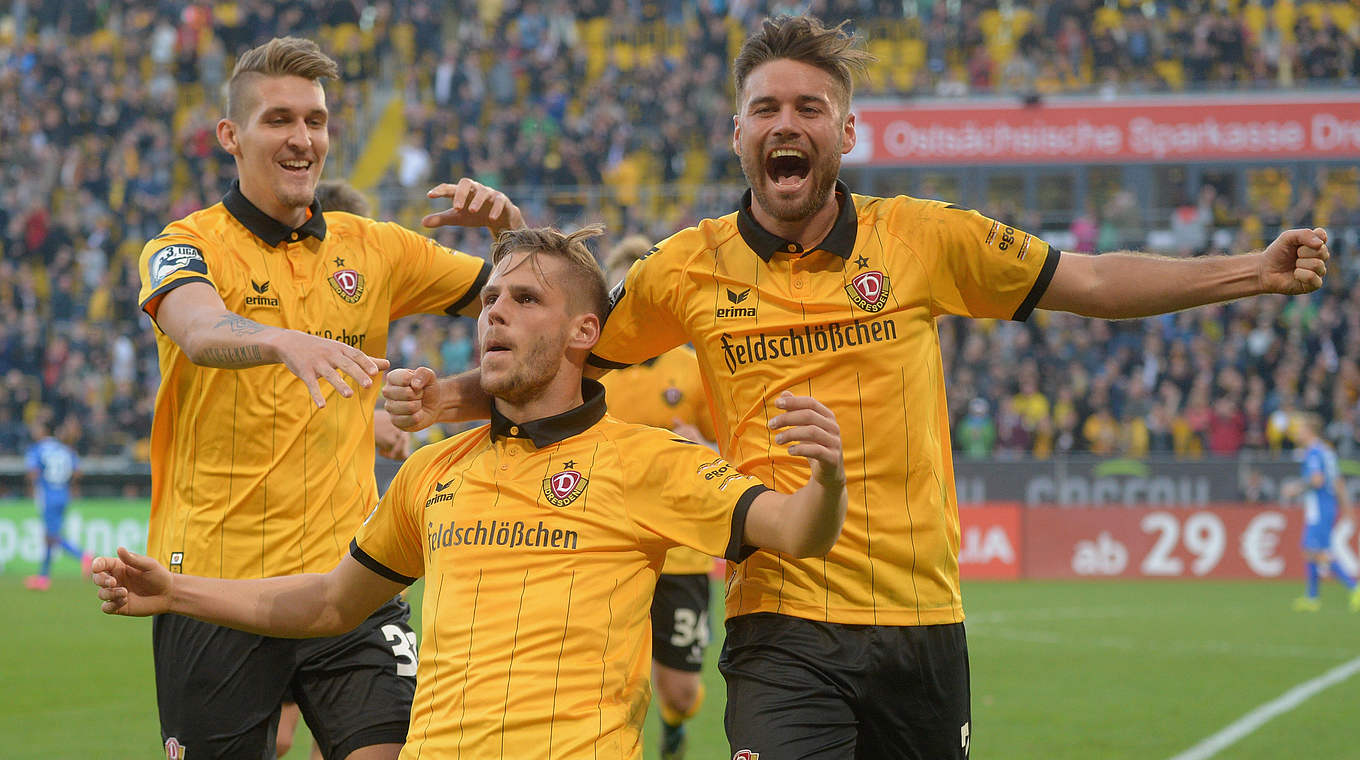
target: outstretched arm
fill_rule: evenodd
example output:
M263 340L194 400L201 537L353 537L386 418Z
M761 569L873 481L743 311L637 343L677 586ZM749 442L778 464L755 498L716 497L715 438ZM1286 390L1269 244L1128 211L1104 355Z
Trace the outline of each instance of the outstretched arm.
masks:
M198 365L229 369L241 369L267 364L282 363L305 384L318 408L326 405L318 382L324 378L346 399L355 393L341 373L364 388L372 386L372 378L389 366L386 359L368 356L362 351L339 341L319 337L295 330L263 325L228 310L218 292L207 283L191 282L175 288L164 295L156 308L155 319L162 331L181 348L190 361Z
M1183 259L1127 252L1092 255L1063 252L1052 280L1037 305L1044 309L1067 311L1089 317L1116 319L1145 317L1248 296L1270 293L1294 295L1312 292L1321 287L1330 255L1324 228L1287 230L1263 251L1242 255Z
M848 500L839 430L833 412L815 399L786 392L774 403L785 412L769 420L770 429L780 430L774 440L781 445L792 443L788 453L808 458L812 475L804 486L791 495L770 491L760 494L752 503L746 518L743 542L751 546L774 550L800 557L821 556L830 550L839 536L846 512Z
M138 616L173 613L261 635L296 638L336 635L352 629L405 586L370 571L347 554L331 572L256 579L219 579L171 573L154 559L119 548L117 557L99 557L94 560L92 580L98 586L102 612L113 615Z

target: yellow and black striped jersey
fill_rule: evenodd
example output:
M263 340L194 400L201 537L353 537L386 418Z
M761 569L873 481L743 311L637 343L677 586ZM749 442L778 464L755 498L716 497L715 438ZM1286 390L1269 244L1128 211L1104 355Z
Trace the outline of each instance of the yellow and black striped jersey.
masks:
M401 757L503 758L519 756L641 758L640 734L650 695L650 605L663 557L669 548L682 543L710 555L740 558L746 511L766 486L734 469L711 450L662 429L622 422L606 414L602 387L585 380L582 406L543 420L515 423L494 412L489 424L419 450L405 463L354 541L350 552L372 571L404 584L424 575L421 652L408 738Z
M714 440L713 425L694 352L683 345L655 358L606 375L602 378L611 414L626 421L670 429L676 420L695 426L706 440ZM686 547L676 547L669 552L662 570L663 574L707 574L713 567L713 558Z
M349 540L377 500L372 417L381 382L345 400L324 380L325 408L316 408L304 384L280 363L232 371L196 365L157 327L161 384L157 394L151 439L153 493L148 552L175 571L207 576L249 578L330 570L344 553ZM261 324L298 330L346 342L373 356L385 355L390 320L414 313L476 313L489 266L479 258L451 251L410 230L341 212L322 213L316 203L307 222L294 230L267 216L245 198L235 183L222 202L170 224L144 247L140 262L142 307L154 320L162 295L189 282L213 285L229 310Z
M727 615L769 612L847 624L922 625L962 621L958 573L959 527L942 365L935 317L943 314L1026 320L1049 283L1060 254L1038 238L971 211L935 201L853 195L838 181L839 217L823 242L809 251L765 231L751 217L749 191L739 211L679 232L634 265L613 295L614 304L591 362L612 369L636 363L687 342L694 345L715 416L718 448L738 469L779 490L795 490L809 478L808 463L775 445L767 421L778 412L773 402L784 389L818 398L835 413L842 436L850 503L840 540L824 559L795 559L764 550L728 569Z

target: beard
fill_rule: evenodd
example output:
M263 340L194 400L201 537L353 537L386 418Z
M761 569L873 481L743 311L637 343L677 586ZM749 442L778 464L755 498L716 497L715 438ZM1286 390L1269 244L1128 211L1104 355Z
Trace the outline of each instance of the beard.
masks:
M523 358L517 358L512 367L505 371L488 374L484 369L481 378L481 386L488 394L514 405L521 405L536 398L556 378L566 336L537 336L528 348L527 353Z
M763 159L765 151L756 156L747 151L740 158L742 170L753 192L755 201L762 209L781 222L800 222L812 216L824 206L834 188L839 171L841 142L837 140L837 145L828 153L810 161L808 176L812 183L801 198L788 199L776 198L766 191L766 185L772 181L766 171Z

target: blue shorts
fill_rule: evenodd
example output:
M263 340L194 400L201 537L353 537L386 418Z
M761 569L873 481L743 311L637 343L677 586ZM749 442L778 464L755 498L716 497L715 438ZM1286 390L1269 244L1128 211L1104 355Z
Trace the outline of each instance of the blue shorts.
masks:
M1305 524L1302 541L1302 546L1305 551L1316 552L1329 551L1331 544L1331 536L1335 521L1334 517L1332 520L1320 520L1314 524Z
M66 499L60 500L46 500L42 509L42 516L46 534L50 536L61 534L63 527L64 517L68 503Z

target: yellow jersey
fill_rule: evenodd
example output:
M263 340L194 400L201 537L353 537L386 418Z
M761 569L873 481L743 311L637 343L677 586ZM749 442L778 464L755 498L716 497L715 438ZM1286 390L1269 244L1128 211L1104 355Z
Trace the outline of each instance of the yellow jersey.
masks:
M582 406L543 420L515 423L493 411L491 423L418 450L403 466L352 544L352 556L375 572L403 584L425 576L421 652L408 737L401 757L501 758L518 756L640 758L642 725L650 697L650 605L665 551L681 542L707 554L737 559L750 551L740 542L749 505L767 487L734 469L712 450L657 428L626 423L607 415L601 385L585 380Z
M767 421L780 412L773 403L784 390L818 398L835 413L843 442L850 505L840 539L825 558L797 559L764 550L727 569L727 617L765 611L844 624L917 625L953 623L963 619L958 570L959 530L943 372L935 318L943 314L1026 320L1050 281L1061 254L1036 237L974 212L937 201L853 195L838 181L839 216L824 241L808 251L763 229L751 216L749 191L738 212L680 231L635 264L610 297L614 304L590 362L612 370L645 360L686 342L694 345L714 416L719 450L742 471L781 491L796 489L809 478L808 463L776 445Z
M626 421L670 429L676 419L696 427L704 438L710 441L714 439L713 424L694 351L682 346L655 358L606 375L601 379L612 414ZM662 570L662 574L706 574L713 569L713 558L686 547L676 547L669 552Z
M377 500L372 416L380 391L380 381L345 400L325 381L320 382L327 406L317 409L302 381L280 363L241 369L220 369L192 364L177 344L155 326L161 376L151 431L152 501L147 552L175 571L214 577L251 578L330 570L343 555L350 538ZM339 212L322 213L314 202L308 222L293 230L264 214L244 197L235 183L222 202L172 223L146 245L140 257L141 307L154 321L162 295L191 281L214 286L229 310L261 324L298 330L348 343L373 356L385 355L389 321L414 313L476 313L489 265L479 258L452 251L404 227Z

